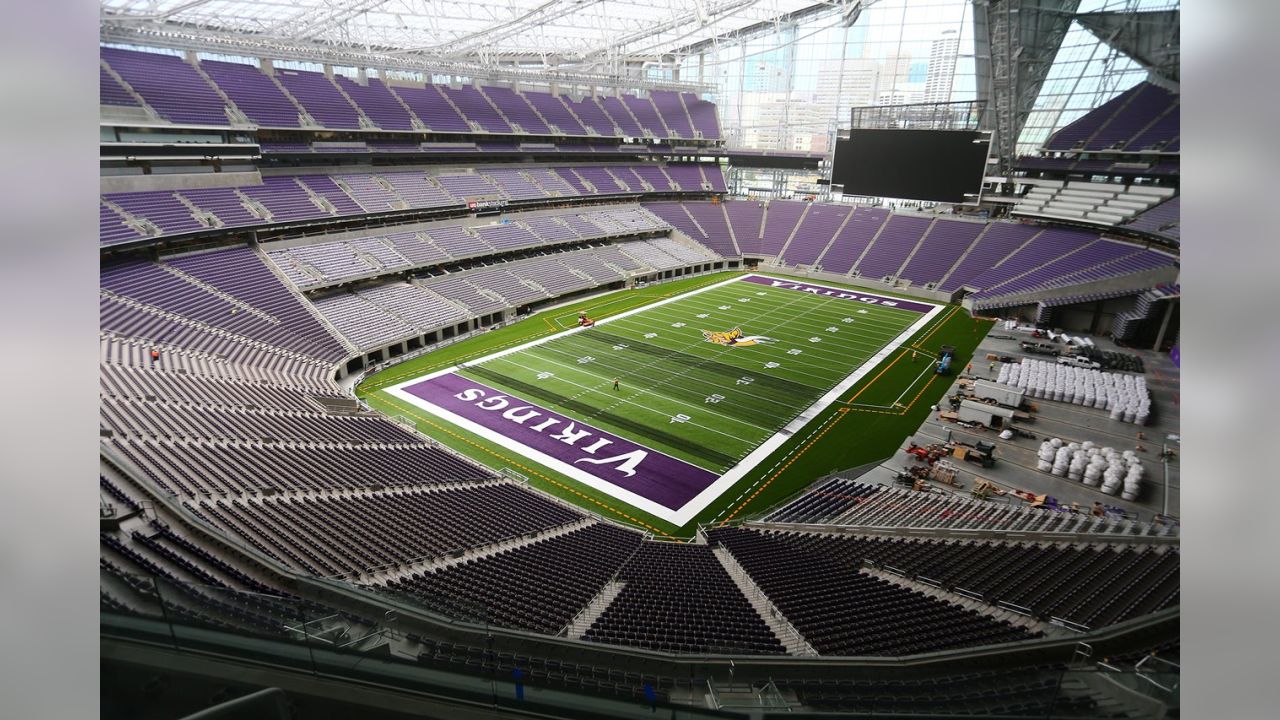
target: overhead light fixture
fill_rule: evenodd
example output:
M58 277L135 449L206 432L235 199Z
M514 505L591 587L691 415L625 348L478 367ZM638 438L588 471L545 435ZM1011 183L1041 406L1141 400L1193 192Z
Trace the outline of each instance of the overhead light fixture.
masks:
M697 17L699 21L700 27L705 27L710 22L710 18L708 14L703 0L695 0L694 4Z

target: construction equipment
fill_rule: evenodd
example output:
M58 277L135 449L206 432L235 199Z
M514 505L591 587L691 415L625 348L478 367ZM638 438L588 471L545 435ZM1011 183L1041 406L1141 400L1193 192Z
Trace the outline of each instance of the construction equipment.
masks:
M1036 435L1013 424L1008 424L1006 429L1012 432L1014 436L1031 440L1035 440L1038 439Z
M980 500L985 500L993 496L1004 496L1009 492L992 482L983 478L975 477L974 485L971 490L971 496Z
M922 446L911 443L904 451L913 456L918 460L932 466L948 457L952 457L990 468L995 462L994 454L995 444L980 441L972 445L956 441Z
M949 443L952 457L956 458L985 467L992 467L995 461L994 454L995 446L991 443L980 441L973 445L957 442Z
M974 398L980 400L989 400L1002 406L1017 409L1022 405L1025 390L1016 387L983 380L978 380L971 384Z
M951 367L954 356L955 350L954 346L948 345L943 345L939 351L935 373L941 375L947 375L951 374Z
M916 460L927 463L931 465L950 452L943 449L944 445L936 444L925 446L921 446L911 443L905 452L914 456Z
M963 488L962 484L957 480L957 469L949 460L940 460L929 469L928 474L929 479L934 481L943 483L954 487Z
M1021 395L1021 391L1015 392L1007 391L1004 386L982 380L966 381L962 379L958 383L957 391L946 398L953 410L960 410L963 402L980 403L992 407L1006 408L996 411L984 408L973 409L998 415L1002 421L994 424L983 418L961 413L958 417L968 420L976 420L993 427L1000 427L1004 421L1031 423L1035 421L1034 416L1020 408L1024 407L1035 411L1036 405L1025 401L1025 395ZM1017 405L1012 404L1017 399Z
M967 426L974 424L984 427L999 428L1006 424L1013 419L1015 411L1009 408L1001 407L993 403L989 404L965 398L960 402L958 410L958 425Z
M911 487L911 489L918 491L922 491L926 489L925 483L928 478L929 468L922 466L913 466L897 472L895 476L895 483Z

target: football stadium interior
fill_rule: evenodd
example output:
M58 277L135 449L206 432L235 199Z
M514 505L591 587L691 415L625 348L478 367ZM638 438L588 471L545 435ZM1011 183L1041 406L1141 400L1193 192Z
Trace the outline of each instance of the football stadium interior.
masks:
M100 0L99 383L101 710L109 718L726 718L839 717L1174 718L1180 711L1179 3L1175 0L290 0Z

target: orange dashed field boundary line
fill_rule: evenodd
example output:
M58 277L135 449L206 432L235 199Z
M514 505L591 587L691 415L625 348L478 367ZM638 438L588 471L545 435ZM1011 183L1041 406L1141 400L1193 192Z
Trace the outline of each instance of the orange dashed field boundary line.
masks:
M797 452L780 468L776 471L763 483L744 501L733 510L720 524L721 527L730 521L745 507L749 504L776 479L788 470L791 465L806 453L846 416L849 411L845 408L840 408L837 413L820 432L807 443L802 449Z
M602 502L595 497L584 493L494 451L437 423L413 410L404 407L404 411L436 429L500 460L507 464L518 468L564 490L569 492L633 523L665 537L675 537L641 520L607 504ZM387 403L399 406L395 401L388 399Z
M942 316L940 320L935 325L927 334L912 343L911 347L924 351L922 344L947 322L957 312L961 309L960 306L954 306L951 311Z
M913 399L904 409L902 413L904 415L911 410L911 409L929 387L938 377L936 374L931 376L929 381L921 388Z
M852 403L864 392L873 385L890 369L910 351L904 348L903 351L891 362L886 366L873 378L868 382L847 400L841 401L844 403Z

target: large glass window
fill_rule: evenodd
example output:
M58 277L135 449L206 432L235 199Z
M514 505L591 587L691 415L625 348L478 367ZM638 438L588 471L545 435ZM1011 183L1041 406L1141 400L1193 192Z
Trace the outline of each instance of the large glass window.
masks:
M843 28L840 14L836 12L781 26L767 35L721 45L707 54L687 60L681 76L687 79L701 78L717 85L722 124L731 147L829 152L836 128L848 126L851 106L971 100L975 97L971 0L882 0L865 9L853 27Z
M1018 154L1032 154L1056 131L1147 78L1147 73L1139 64L1109 47L1081 25L1072 22L1017 143ZM1083 0L1077 12L1158 10L1177 8L1180 3L1167 0Z

